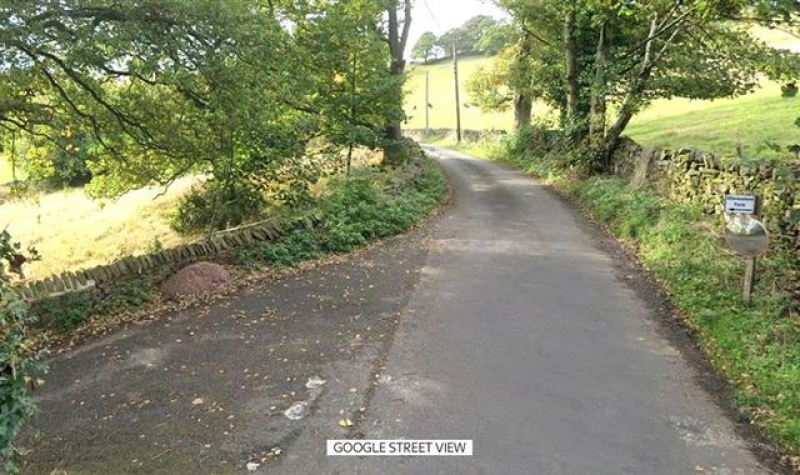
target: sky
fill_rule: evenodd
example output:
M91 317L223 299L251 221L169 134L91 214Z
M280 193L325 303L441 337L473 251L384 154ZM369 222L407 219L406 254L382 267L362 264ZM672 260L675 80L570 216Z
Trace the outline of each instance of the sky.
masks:
M430 31L438 36L453 28L458 27L476 15L488 15L499 19L505 17L504 13L489 0L415 0L412 13L412 21L409 36L407 50L407 55L425 31Z

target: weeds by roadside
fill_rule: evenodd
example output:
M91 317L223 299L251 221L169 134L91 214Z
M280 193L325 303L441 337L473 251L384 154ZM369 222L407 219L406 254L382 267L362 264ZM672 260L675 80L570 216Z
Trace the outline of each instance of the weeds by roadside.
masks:
M372 240L400 233L412 226L427 215L437 206L446 190L446 183L442 170L426 157L394 170L367 167L356 169L350 177L338 177L329 182L325 193L313 206L313 210L324 218L317 226L294 229L277 243L266 243L238 252L238 261L243 264L259 263L276 266L289 266L329 254L345 253Z
M355 169L350 177L336 177L326 184L324 193L315 200L311 209L302 209L302 214L313 213L324 218L314 227L298 227L290 230L277 242L264 243L239 250L236 254L236 262L242 266L277 268L288 267L334 254L346 253L373 240L403 232L428 215L439 203L447 188L443 171L429 158L419 158L400 168L363 167ZM142 281L129 283L115 289L102 298L92 292L74 293L32 303L30 312L38 318L38 327L53 337L67 336L93 320L111 315L133 315L157 300L158 291L152 282Z
M54 335L66 335L93 318L103 315L122 313L134 313L140 310L155 298L156 290L152 284L145 282L134 282L121 286L104 298L100 299L89 293L70 293L57 297L34 302L30 307L30 311L39 321L38 326L50 332Z

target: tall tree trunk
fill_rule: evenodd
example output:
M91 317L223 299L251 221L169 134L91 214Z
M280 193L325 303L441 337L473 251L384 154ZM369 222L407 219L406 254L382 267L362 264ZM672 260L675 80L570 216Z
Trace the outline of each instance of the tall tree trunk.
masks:
M590 128L590 144L593 162L595 167L599 169L605 168L604 152L606 125L607 99L607 63L610 52L609 30L610 26L607 20L600 27L595 59L595 75L591 91Z
M606 134L601 158L603 167L607 169L611 164L613 154L619 146L621 142L621 135L634 115L635 111L631 101L626 100L621 109L618 117L614 124L609 128Z
M514 99L514 126L515 130L519 130L529 127L531 123L532 105L532 99L529 93L521 87L518 87ZM521 70L527 73L529 66L530 57L533 51L533 36L526 30L524 30L516 60Z
M514 99L514 126L515 130L520 130L529 127L531 124L532 104L532 100L529 95L522 93L516 93Z
M567 13L565 19L563 36L566 61L566 126L571 129L575 127L578 119L579 85L579 79L578 50L576 34L576 14L574 8L570 8Z
M402 86L406 63L403 57L408 37L411 20L411 0L387 0L388 27L387 36L391 57L389 69L390 76L395 82L391 92L392 100L397 102L398 106L402 108L403 95ZM384 163L391 165L397 164L403 160L401 120L390 118L387 122L384 133ZM401 9L403 16L402 22L399 15Z
M405 67L405 61L401 59L397 60L393 58L390 65L390 74L394 79L398 79L404 75ZM390 139L400 138L401 124L399 121L393 120L388 123L386 127L386 137ZM402 82L398 81L398 83L393 86L392 96L398 100L402 101Z
M607 22L600 27L595 59L595 75L591 92L590 130L590 134L593 141L601 140L605 132L606 121L607 67L607 61L609 53L608 28Z
M637 104L656 63L663 55L676 33L667 40L661 51L654 56L652 49L653 43L652 39L656 36L658 23L655 17L652 22L639 72L633 81L632 85L621 106L615 123L610 127L605 135L604 146L600 158L604 167L608 169L611 165L613 154L621 143L621 135L637 110Z

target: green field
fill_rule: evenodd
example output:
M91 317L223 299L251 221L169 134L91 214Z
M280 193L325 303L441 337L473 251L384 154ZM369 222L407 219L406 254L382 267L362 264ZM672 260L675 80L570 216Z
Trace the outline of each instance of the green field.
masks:
M430 128L456 129L455 94L455 86L453 65L450 61L429 66L413 65L409 66L409 79L406 86L407 95L405 105L405 111L410 118L405 126L414 129L425 129L425 76L428 71L430 84L429 95L431 107L430 112ZM510 129L513 125L513 115L510 111L505 113L483 113L475 106L471 105L471 100L466 90L466 82L479 68L489 66L493 58L477 57L459 59L459 75L462 129Z
M800 142L800 128L794 126L795 119L800 116L800 98L781 98L779 83L764 81L762 87L750 94L733 99L701 101L683 99L661 100L657 101L634 118L625 133L641 144L671 148L685 147L723 154L734 154L738 145L747 156L775 155L765 146L765 142L775 142L784 145ZM407 88L406 113L411 117L406 128L424 128L425 72L430 72L430 95L431 101L430 124L432 128L455 128L455 106L452 62L427 66L419 65L411 67ZM513 112L483 114L476 106L462 108L462 127L466 129L510 129L513 122ZM479 68L490 66L492 58L465 58L460 63L460 78L463 104L469 104L470 99L466 93L464 84ZM791 40L779 32L766 30L758 34L782 46L789 45ZM534 115L544 116L550 110L540 103L534 107Z
M625 133L641 144L674 149L684 147L722 154L734 154L739 147L745 156L762 157L776 154L765 146L770 141L784 146L800 142L800 128L794 126L795 119L800 116L800 98L782 98L779 83L764 80L758 89L747 95L731 99L711 101L695 101L679 98L657 101L634 118ZM783 31L756 26L751 28L752 34L775 48L798 50L800 43L797 37Z
M725 154L734 154L739 145L746 156L763 156L775 154L764 145L768 142L775 142L784 145L800 142L800 130L794 124L795 119L800 116L800 98L781 98L779 84L767 83L763 87L751 94L739 98L713 101L692 101L684 99L660 100L634 118L626 133L639 143L673 149L683 147Z

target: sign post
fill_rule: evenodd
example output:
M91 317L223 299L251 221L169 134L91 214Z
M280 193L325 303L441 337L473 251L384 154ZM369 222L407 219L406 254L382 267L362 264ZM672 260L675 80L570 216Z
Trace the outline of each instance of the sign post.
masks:
M725 209L726 219L725 238L732 250L745 258L745 273L743 281L743 299L746 304L750 304L753 286L755 278L756 258L767 251L769 244L769 238L765 226L759 221L760 213L760 205L758 197L753 195L726 195L725 200Z
M745 257L745 272L743 286L743 298L745 303L749 305L751 302L752 288L754 283L755 277L755 273L756 257Z

